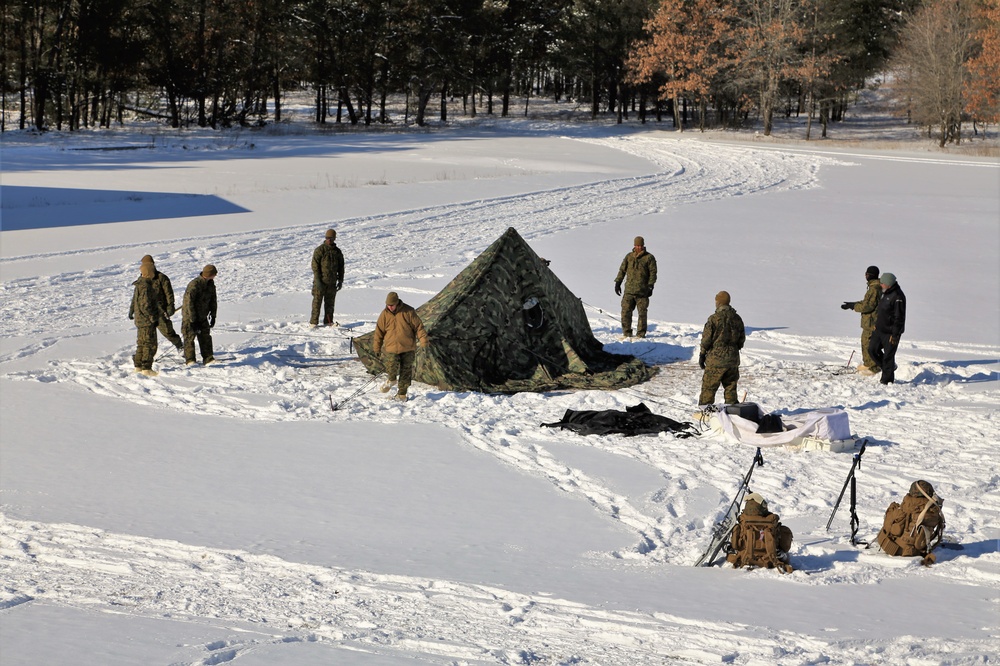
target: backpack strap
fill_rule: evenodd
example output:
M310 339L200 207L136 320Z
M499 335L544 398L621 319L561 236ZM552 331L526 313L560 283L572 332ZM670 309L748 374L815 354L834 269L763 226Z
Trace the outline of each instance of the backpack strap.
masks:
M929 495L919 483L916 483L917 488L920 492L928 501L914 523L910 531L910 536L913 536L917 528L922 525L923 520L927 512L932 505L938 505L938 497L935 493L933 496Z

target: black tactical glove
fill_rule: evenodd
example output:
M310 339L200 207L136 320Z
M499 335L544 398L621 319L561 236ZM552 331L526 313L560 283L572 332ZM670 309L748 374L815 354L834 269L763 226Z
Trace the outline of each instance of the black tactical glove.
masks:
M653 285L650 285L648 288L648 292L647 297L652 295L653 291Z
M702 352L699 356L699 361L698 361L700 369L704 370L706 367L706 354Z
M342 282L338 282L336 285L335 289L336 291L340 291L342 289L343 285L343 283Z
M621 282L615 282L615 287L614 287L616 295L621 296L622 292L621 291Z
M846 302L846 301L841 305L841 309L846 310L850 310L854 308L855 304L855 302Z
M134 314L133 312L129 312L128 315L128 319L133 320L134 320Z
M216 317L210 313L208 316L208 322L209 328L214 328L215 323L216 321Z

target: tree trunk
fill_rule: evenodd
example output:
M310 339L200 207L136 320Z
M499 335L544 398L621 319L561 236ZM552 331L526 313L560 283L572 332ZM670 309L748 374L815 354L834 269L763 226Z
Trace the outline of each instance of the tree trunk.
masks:
M272 78L272 84L273 86L272 91L274 102L274 123L281 123L281 92L279 74L275 71Z

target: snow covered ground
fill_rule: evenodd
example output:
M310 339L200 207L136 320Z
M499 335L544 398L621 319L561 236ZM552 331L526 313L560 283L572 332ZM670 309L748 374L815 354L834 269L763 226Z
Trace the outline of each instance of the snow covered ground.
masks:
M246 132L116 133L2 137L0 366L0 664L598 664L987 664L1000 658L1000 163L992 159L811 144L742 143L718 134L673 133L646 128L513 121L478 127L375 135ZM588 308L593 330L610 350L636 354L661 370L651 382L624 390L500 396L448 392L417 384L407 405L385 401L350 352L350 336L370 330L389 289L416 307L433 295L509 226L517 229ZM859 537L873 539L887 505L923 477L945 498L948 548L932 568L851 546L846 498L829 532L824 528L852 463L852 454L768 449L752 483L794 532L793 574L693 567L755 452L717 437L585 437L538 427L572 409L622 408L643 401L659 414L691 421L700 382L695 347L718 290L727 289L749 329L739 390L766 408L787 412L840 406L868 445L858 476ZM162 339L157 379L133 374L134 329L125 316L140 257L149 252L180 294L205 263L217 264L220 308L214 335L220 364L189 368ZM864 294L864 269L873 263L896 274L910 304L895 386L835 370L860 356L858 316L837 307ZM643 235L660 268L647 340L621 343L611 279L636 234ZM338 299L339 328L309 329L309 257L331 225L347 258L347 279Z

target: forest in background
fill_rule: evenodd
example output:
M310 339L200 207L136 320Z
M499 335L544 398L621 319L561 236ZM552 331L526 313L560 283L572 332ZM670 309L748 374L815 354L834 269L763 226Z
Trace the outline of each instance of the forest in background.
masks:
M135 118L154 118L173 128L255 126L283 122L283 105L290 95L310 95L316 124L426 124L431 117L448 122L449 100L461 99L464 115L527 115L533 99L573 101L590 109L590 117L669 121L678 129L758 126L769 136L776 116L805 115L820 137L843 116L852 98L872 77L891 72L894 109L909 122L925 127L941 146L971 137L1000 122L1000 0L4 0L0 18L1 130L74 130L120 124ZM402 116L388 102L403 95Z

